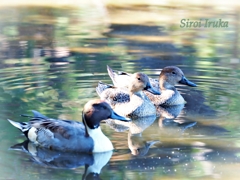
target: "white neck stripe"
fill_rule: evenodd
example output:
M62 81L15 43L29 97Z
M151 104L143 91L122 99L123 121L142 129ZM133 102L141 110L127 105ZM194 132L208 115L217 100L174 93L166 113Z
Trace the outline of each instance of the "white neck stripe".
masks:
M95 129L91 129L87 126L86 125L88 133L91 138L93 139L94 143L93 152L102 152L109 151L114 149L112 144L110 140L102 133L100 125L99 127Z

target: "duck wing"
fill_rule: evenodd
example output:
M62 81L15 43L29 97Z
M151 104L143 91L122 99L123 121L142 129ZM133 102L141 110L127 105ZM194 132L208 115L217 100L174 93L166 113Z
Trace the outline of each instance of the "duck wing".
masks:
M130 102L130 96L125 88L118 88L114 86L100 82L99 81L97 88L96 86L96 90L101 99L105 100L113 107L118 104L123 104L129 102Z
M11 124L21 130L30 141L34 143L39 145L39 146L51 149L63 151L70 151L87 152L91 152L93 148L93 142L92 138L88 136L86 132L85 127L82 123L76 121L64 120L53 119L49 118L37 117L32 117L29 122L17 122L7 119Z
M35 117L36 118L32 118L29 122L32 128L36 128L38 135L42 132L48 134L46 135L51 135L52 133L52 136L57 137L55 136L61 137L66 139L70 139L72 137L76 135L84 135L85 133L85 128L83 124L79 122L75 121L65 120L61 120L49 118Z
M47 118L48 118L48 117L35 110L32 110L33 116L34 117Z

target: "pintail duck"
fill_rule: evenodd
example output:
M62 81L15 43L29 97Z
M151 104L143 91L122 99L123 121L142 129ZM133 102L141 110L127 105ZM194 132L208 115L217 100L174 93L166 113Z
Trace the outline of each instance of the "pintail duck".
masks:
M183 104L186 102L185 101L181 95L174 86L179 83L194 87L198 86L197 85L187 79L181 69L175 66L166 66L161 72L159 78L159 80L149 78L149 80L152 86L153 87L160 90L161 95L154 95L145 91L144 92L152 102L156 105L164 105L169 106L174 105ZM113 82L114 86L119 87L127 87L130 80L131 74L129 73L123 72L119 72L112 70L108 65L107 67L108 73Z
M151 85L147 76L147 75L138 72L131 75L129 80L128 83L128 88L119 88L99 82L98 87L97 85L96 90L101 99L106 100L117 113L124 116L128 116L132 118L148 116L156 115L156 111L155 107L149 99L141 90L145 90L151 93L158 95L160 94L159 91L155 90Z
M109 105L105 101L99 100L91 100L85 104L82 114L83 123L75 121L65 120L61 120L49 118L36 112L29 122L17 122L10 120L8 120L11 124L21 130L30 141L42 147L54 150L64 151L71 152L103 152L113 150L113 146L111 142L103 133L100 126L100 122L109 118L115 119L123 121L130 121L130 119L121 116L115 113Z

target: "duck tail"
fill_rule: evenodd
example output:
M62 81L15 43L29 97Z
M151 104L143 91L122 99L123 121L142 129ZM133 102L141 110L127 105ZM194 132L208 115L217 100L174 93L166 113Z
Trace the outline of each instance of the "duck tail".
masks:
M29 124L25 122L16 122L9 119L7 120L14 126L20 130L25 134L26 131L27 133L30 128Z
M116 75L117 75L115 71L107 65L107 68L108 74L112 81L115 86L117 83L115 79L116 79Z
M129 79L132 74L126 72L120 71L116 71L112 69L107 65L107 68L108 74L110 77L112 81L114 86L117 87L128 87L128 83Z
M96 88L96 91L99 96L100 98L102 93L102 92L110 86L110 85L104 83L100 81L99 80L98 85Z

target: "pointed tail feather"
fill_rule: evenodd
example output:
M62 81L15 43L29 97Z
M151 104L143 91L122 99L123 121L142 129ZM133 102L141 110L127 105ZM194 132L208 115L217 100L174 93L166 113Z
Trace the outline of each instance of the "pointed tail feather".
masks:
M98 85L96 88L96 91L99 96L100 98L102 93L102 92L108 88L112 88L114 86L107 84L104 83L100 81L99 80Z
M129 78L130 78L132 74L126 72L120 71L116 71L112 69L107 65L107 68L108 74L110 77L115 87L128 87Z
M7 120L14 126L23 132L28 131L30 127L28 123L24 122L16 122L9 119Z
M22 125L21 124L21 123L13 121L9 119L7 120L14 126L22 131L23 129Z
M114 73L113 69L111 69L107 64L107 69L109 76L111 79L114 85L116 83L115 80L115 71Z

